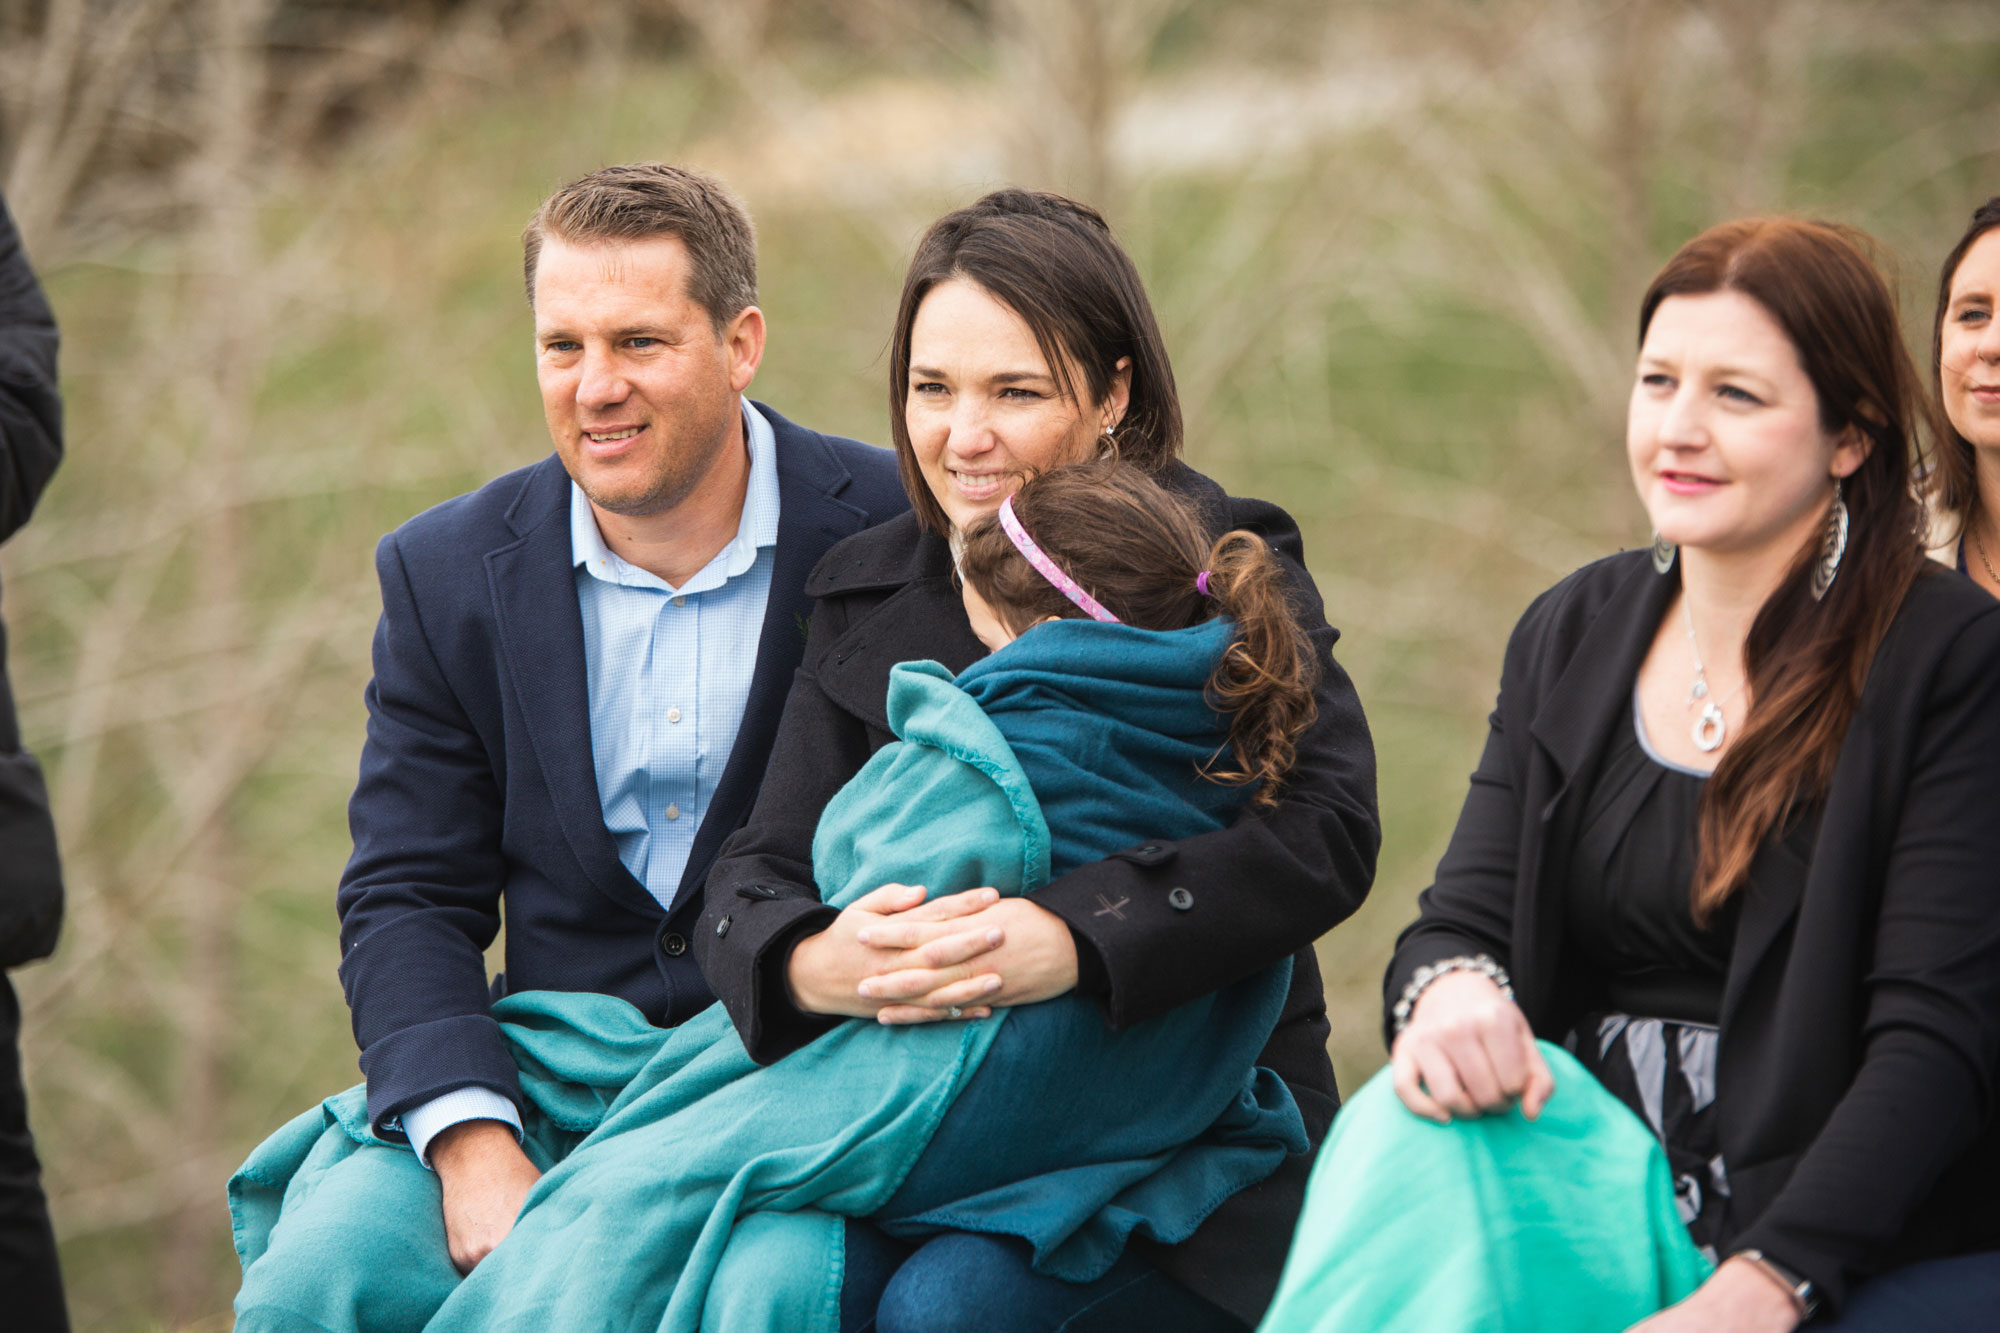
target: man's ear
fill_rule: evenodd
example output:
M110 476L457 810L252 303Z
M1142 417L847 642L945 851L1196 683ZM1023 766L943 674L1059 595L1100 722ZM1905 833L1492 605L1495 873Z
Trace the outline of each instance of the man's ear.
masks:
M761 310L755 306L748 306L738 313L724 329L721 341L728 359L729 379L733 390L740 393L748 388L758 370L765 347L766 327Z

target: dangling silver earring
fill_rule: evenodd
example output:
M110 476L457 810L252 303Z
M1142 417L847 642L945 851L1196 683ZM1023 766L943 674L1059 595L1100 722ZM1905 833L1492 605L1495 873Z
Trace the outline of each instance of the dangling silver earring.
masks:
M1107 426L1102 430L1098 440L1098 458L1113 458L1117 456L1118 448L1115 436L1115 427Z
M1834 582L1847 544L1849 529L1849 514L1844 502L1844 480L1836 477L1836 496L1829 511L1819 557L1812 570L1811 591L1815 601L1822 600Z
M1653 538L1651 553L1653 566L1658 574L1665 575L1672 570L1677 554L1678 548L1676 544L1668 542L1656 532Z

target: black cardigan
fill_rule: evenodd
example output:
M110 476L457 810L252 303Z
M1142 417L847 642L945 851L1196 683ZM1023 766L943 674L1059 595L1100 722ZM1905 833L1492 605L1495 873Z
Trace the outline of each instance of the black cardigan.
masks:
M1113 1028L1121 1030L1293 955L1293 983L1278 1025L1260 1059L1291 1086L1316 1146L1339 1101L1325 1047L1329 1031L1313 941L1359 907L1371 884L1379 841L1372 746L1353 686L1330 656L1336 638L1301 562L1302 544L1292 519L1274 505L1232 498L1202 475L1177 463L1161 480L1196 502L1213 532L1244 526L1266 537L1286 563L1322 665L1317 722L1301 740L1290 784L1277 810L1243 813L1230 828L1184 840L1149 842L1063 876L1037 892L1036 902L1064 919L1077 939L1084 991L1097 995ZM791 691L762 790L747 824L724 845L708 880L707 906L692 940L697 959L754 1057L768 1063L803 1045L839 1021L804 1015L788 1002L783 975L792 945L837 915L819 900L809 865L813 832L827 800L892 736L884 714L889 668L900 661L930 657L958 671L985 655L964 614L947 544L906 515L844 540L827 554L807 587L817 597L804 662ZM1268 1182L1230 1200L1185 1244L1148 1255L1186 1285L1254 1323L1269 1302L1302 1198L1308 1159L1299 1157Z
M1810 1277L1836 1309L1853 1280L1911 1260L2000 1246L2000 1140L1991 1123L2000 1045L2000 822L2000 605L1964 578L1925 567L1879 649L1840 753L1808 866L1781 864L1783 838L1767 838L1743 892L1720 1012L1717 1107L1732 1192L1730 1249L1756 1247ZM1456 829L1415 922L1401 937L1385 981L1385 1014L1423 963L1485 951L1509 968L1521 1009L1539 1036L1559 1041L1591 1000L1588 962L1564 958L1562 887L1588 785L1611 728L1630 724L1632 683L1680 580L1655 574L1643 550L1589 565L1535 601L1512 634L1487 744Z

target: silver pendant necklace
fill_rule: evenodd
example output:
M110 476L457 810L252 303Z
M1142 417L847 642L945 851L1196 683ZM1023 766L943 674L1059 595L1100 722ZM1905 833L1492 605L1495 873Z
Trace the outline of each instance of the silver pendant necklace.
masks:
M1690 688L1688 708L1701 708L1691 728L1691 739L1696 748L1706 754L1721 748L1727 733L1727 721L1721 707L1712 696L1700 655L1687 599L1684 594L1682 602L1684 621L1694 663L1695 678ZM1723 703L1732 701L1747 683L1747 677Z

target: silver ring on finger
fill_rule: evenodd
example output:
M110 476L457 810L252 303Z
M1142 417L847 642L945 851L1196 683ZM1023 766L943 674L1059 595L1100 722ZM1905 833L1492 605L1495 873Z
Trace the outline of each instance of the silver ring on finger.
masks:
M948 1007L946 1011L948 1018L952 1020L959 1020L963 1018L963 1009L959 1006L954 1005Z

